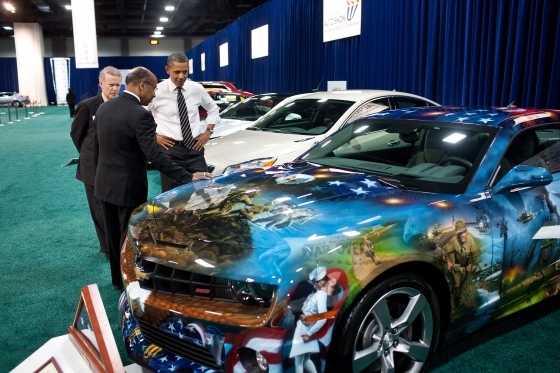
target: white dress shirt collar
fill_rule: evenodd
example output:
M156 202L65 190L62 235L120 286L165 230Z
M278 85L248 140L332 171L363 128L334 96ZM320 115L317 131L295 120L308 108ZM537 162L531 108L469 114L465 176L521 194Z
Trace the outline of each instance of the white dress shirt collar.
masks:
M141 103L141 101L139 97L140 96L138 96L135 94L127 90L124 90L123 93L125 92L133 96Z

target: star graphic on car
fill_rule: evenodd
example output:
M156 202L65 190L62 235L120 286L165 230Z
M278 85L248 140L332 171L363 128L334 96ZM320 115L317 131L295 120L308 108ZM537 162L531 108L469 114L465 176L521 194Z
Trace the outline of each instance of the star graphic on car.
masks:
M350 189L358 195L362 194L366 194L370 192L366 191L364 191L361 187L357 189Z
M328 182L330 186L331 185L335 185L339 186L343 184L345 184L345 182L341 182L337 180L338 181L330 182L330 181Z
M367 179L364 180L359 182L366 184L369 189L369 187L373 187L377 186L377 183L374 181Z

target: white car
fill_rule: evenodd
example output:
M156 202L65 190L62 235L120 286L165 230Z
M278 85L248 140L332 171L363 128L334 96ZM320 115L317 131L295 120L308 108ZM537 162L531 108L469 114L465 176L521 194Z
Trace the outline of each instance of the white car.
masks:
M266 167L291 161L313 145L335 132L346 124L367 115L386 110L440 105L435 102L420 96L395 91L375 90L347 90L343 91L315 92L287 99L245 130L209 141L205 148L205 156L210 172L217 174L236 172L252 168Z
M241 131L251 126L260 118L266 114L274 107L280 104L285 100L293 99L304 95L293 96L288 94L267 93L253 96L242 101L236 103L229 106L220 113L221 121L215 126L211 139L225 136L237 132Z

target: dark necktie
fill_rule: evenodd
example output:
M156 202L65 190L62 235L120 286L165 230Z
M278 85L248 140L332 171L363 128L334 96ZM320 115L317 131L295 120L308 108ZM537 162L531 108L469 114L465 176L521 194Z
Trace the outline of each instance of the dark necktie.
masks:
M194 145L194 141L192 133L188 116L188 113L184 97L182 93L182 90L179 86L177 89L177 95L178 107L180 119L181 130L183 137L183 143L186 148L189 149Z

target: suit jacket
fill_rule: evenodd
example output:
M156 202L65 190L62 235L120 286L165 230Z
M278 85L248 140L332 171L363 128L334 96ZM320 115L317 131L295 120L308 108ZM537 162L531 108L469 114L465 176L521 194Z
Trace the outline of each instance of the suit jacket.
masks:
M100 105L104 102L101 94L80 102L74 115L74 119L72 123L70 135L79 154L79 159L76 172L76 178L85 184L93 186L95 182L95 173L96 171L93 152L93 143L94 139L92 122Z
M155 123L152 114L142 107L137 98L124 91L121 95L104 103L97 112L94 124L94 159L98 159L94 190L95 197L101 200L115 205L129 207L135 207L147 201L148 186L147 173L147 160L151 161L152 165L161 172L172 178L186 183L192 181L192 175L173 162L170 158L165 155L161 147L157 144L155 132Z

